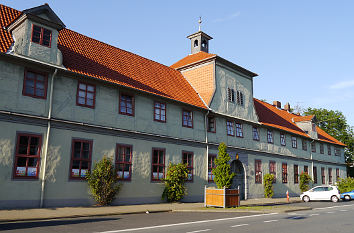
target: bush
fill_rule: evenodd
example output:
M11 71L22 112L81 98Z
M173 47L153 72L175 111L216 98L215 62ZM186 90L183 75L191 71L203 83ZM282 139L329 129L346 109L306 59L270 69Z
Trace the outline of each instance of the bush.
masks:
M302 172L300 175L300 182L299 187L302 192L308 191L310 187L309 185L311 181L312 183L312 179L309 174Z
M166 177L164 180L165 187L162 195L162 199L166 199L169 202L173 202L178 201L182 199L186 193L185 185L185 181L186 181L188 176L188 172L187 165L185 164L180 163L178 164L174 164L170 163L167 172Z
M231 167L229 163L231 159L227 152L227 148L225 144L226 143L220 143L218 150L218 155L215 161L216 166L212 171L215 177L215 182L218 188L221 189L225 187L225 188L229 188L231 186L233 177L235 176L235 173L230 173L231 169Z
M273 187L273 183L275 178L273 174L265 174L264 177L264 194L266 198L272 198L272 197L274 194Z
M350 177L343 179L339 179L339 181L337 183L338 189L341 193L348 192L354 190L354 178Z
M103 159L96 163L92 172L89 172L86 178L87 179L90 191L94 199L98 204L103 206L111 204L115 198L121 186L118 182L118 177L113 165L112 160L107 158L108 157L103 157Z

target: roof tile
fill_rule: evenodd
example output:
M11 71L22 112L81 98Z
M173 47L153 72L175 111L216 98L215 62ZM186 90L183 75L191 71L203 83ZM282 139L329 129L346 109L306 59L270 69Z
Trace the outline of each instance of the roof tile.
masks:
M189 55L178 61L169 67L171 67L176 69L190 64L207 59L212 57L216 57L216 54L212 54L201 51L200 52L193 54Z

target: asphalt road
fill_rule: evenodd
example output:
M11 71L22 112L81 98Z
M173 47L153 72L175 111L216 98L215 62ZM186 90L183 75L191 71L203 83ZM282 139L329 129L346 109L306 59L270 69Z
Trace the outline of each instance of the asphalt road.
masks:
M352 233L354 228L354 201L334 203L328 202L315 202L291 204L299 206L311 206L313 210L297 212L264 214L260 213L172 213L161 213L121 215L105 217L82 218L12 223L4 223L0 224L0 231L7 232L34 232L38 233L45 232L95 232L99 233L132 232L167 232L171 233L176 232L188 233L209 232L251 232L274 233L278 232L295 233L304 232L315 233L338 232L343 233L348 232Z

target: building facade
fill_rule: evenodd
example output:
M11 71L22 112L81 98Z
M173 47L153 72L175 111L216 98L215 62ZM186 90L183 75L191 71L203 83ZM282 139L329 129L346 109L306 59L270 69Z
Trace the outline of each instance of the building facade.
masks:
M284 196L288 189L291 195L299 194L299 176L302 171L309 173L317 184L334 184L339 177L345 177L344 145L317 127L315 116L301 116L290 113L290 104L282 108L280 103L269 104L253 98L253 79L258 75L209 52L209 41L213 38L200 31L189 36L192 53L169 67L90 38L68 29L47 4L20 12L0 4L0 208L92 205L85 176L95 162L106 156L113 159L123 186L114 204L161 203L162 181L169 163L187 163L189 171L187 186L188 193L183 201L203 201L204 185L214 186L212 172L219 142L226 142L231 159L232 170L236 173L232 187L239 187L243 198L263 197L263 175L267 173L276 175L275 196Z

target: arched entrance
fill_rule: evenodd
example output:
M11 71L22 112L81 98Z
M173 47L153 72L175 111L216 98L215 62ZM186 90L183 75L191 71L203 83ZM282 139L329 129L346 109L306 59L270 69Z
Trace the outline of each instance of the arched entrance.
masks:
M243 165L241 161L239 160L235 160L231 162L231 172L233 172L236 174L233 179L232 182L231 188L233 189L237 189L239 186L241 200L244 200L245 198L245 173Z

